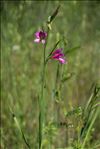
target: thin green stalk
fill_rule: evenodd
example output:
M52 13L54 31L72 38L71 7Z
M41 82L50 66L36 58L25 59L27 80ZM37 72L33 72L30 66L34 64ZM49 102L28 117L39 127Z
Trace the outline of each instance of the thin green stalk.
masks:
M45 117L45 111L44 113L45 109L45 105L43 104L45 104L44 97L44 88L45 74L46 65L48 60L46 60L46 49L48 38L49 32L51 27L51 23L54 19L58 13L58 11L60 7L60 4L56 9L51 16L49 16L47 23L48 28L47 29L47 37L46 44L44 44L44 47L43 60L44 58L43 63L42 78L41 92L39 93L41 94L39 100L39 106L40 110L39 115L39 149L41 149L42 145L42 133L43 135L42 131L43 132L42 128L43 130L43 126Z
M97 117L99 110L99 108L98 108L95 113L93 118L87 131L87 133L84 140L82 145L82 149L84 149L86 143L90 134L90 132L95 121Z
M60 113L59 104L59 77L60 73L59 70L60 64L59 63L57 64L56 75L54 87L54 97L53 95L54 101L54 109L55 113L54 111L55 115L55 120L57 125L59 121L59 111Z
M99 149L100 147L100 143L96 145L95 145L93 149Z
M46 44L44 44L43 60L43 65L42 74L42 78L41 89L39 101L39 111L40 109L39 114L39 149L41 149L42 141L42 140L43 136L42 138L43 132L43 125L45 121L45 111L44 113L45 108L44 93L44 89L45 75L46 63L45 58L46 60L46 49L48 38L48 36L47 37ZM48 27L47 34L48 35L49 33L49 29Z
M98 89L95 85L94 91L91 95L88 102L87 101L86 107L84 111L83 116L85 117L85 121L84 126L81 131L81 137L83 137L85 132L86 132L86 131L88 127L90 121L91 121L90 117L91 119L91 112L93 112L93 110L92 110L94 105L97 98L97 95L99 91L99 87Z
M26 139L25 135L24 134L18 121L16 115L15 117L14 111L13 113L10 107L9 108L15 122L18 129L26 145L28 149L32 149L31 148L29 144Z

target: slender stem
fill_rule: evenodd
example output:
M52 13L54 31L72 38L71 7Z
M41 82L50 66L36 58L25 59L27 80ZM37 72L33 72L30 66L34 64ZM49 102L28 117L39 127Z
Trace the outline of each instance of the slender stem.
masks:
M16 115L15 117L14 111L13 113L10 107L9 106L10 110L10 111L12 115L18 129L19 129L20 133L21 134L24 141L28 149L32 149L31 148L28 142L27 141L23 131L22 130L22 129L18 121Z
M44 93L44 89L45 75L46 63L46 59L45 61L46 57L46 48L48 39L49 29L48 27L47 33L47 37L46 44L44 44L43 60L42 77L41 92L40 91L39 105L40 110L39 113L39 149L41 149L42 141L43 136L42 138L43 130L43 125L45 121L45 115L44 117L45 113L44 111L45 109Z
M86 142L88 138L93 125L97 117L99 111L99 107L95 113L93 118L87 131L87 132L86 136L82 145L82 149L84 149Z

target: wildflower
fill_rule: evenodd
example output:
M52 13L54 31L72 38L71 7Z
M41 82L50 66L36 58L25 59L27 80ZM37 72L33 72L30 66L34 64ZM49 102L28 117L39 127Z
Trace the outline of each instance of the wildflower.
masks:
M66 62L64 58L64 54L62 53L62 49L59 49L55 50L52 54L51 58L59 61L60 63L65 64Z
M34 42L38 43L43 42L41 43L45 44L47 35L47 33L43 31L39 31L35 33L36 40L35 38Z

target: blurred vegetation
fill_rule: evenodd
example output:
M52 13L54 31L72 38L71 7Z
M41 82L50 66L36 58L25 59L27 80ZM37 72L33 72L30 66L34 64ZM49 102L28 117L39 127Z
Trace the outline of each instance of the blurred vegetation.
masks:
M48 50L51 50L56 41L60 38L64 38L66 43L64 46L61 42L58 47L62 47L65 50L80 46L80 48L72 53L67 55L68 64L64 66L64 71L65 75L73 74L71 78L66 81L63 85L64 86L63 93L62 111L68 111L76 107L80 106L84 107L85 104L90 95L91 91L90 89L93 83L100 83L99 77L100 75L100 70L99 66L100 62L100 2L99 0L75 1L77 0L69 1L30 1L26 0L20 1L10 1L3 0L1 3L1 98L2 102L1 115L1 124L2 122L1 131L1 148L8 149L25 149L26 147L13 120L11 113L10 114L9 106L12 108L17 117L19 121L20 125L24 132L26 137L30 144L35 149L37 148L38 133L38 94L40 79L40 71L41 73L40 64L41 66L42 44L38 45L34 43L34 33L44 25L47 19L60 3L61 7L59 13L55 20L52 24L52 29L50 33L49 41L47 47ZM45 131L47 133L46 137L50 140L52 145L50 149L54 149L58 147L63 147L62 148L66 146L65 130L62 126L59 130L59 133L56 140L57 131L50 122L54 117L53 105L54 103L50 96L51 92L52 94L51 89L54 85L54 81L56 70L57 62L50 61L48 70L47 75L47 93L46 97L47 107L47 112L46 114L48 126ZM100 136L100 115L95 124L95 128L93 134L93 139L92 143L99 140ZM69 135L71 139L75 134L72 128ZM44 140L44 146L49 143L45 140ZM63 116L60 116L60 121L64 120ZM50 137L50 134L55 136L52 140ZM78 117L72 121L78 120Z

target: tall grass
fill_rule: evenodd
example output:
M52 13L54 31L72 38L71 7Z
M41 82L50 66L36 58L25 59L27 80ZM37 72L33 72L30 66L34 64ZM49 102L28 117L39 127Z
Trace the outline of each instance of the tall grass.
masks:
M15 3L11 2L9 3L4 1L2 4L2 49L1 58L2 62L1 69L2 67L1 76L2 97L1 122L2 122L1 129L1 148L20 149L18 148L25 149L25 148L32 149L96 149L100 148L99 137L99 121L100 107L99 109L100 87L98 81L99 76L98 69L99 52L98 51L99 47L97 35L98 26L96 24L96 33L91 36L91 40L83 40L88 32L89 24L94 27L95 22L87 22L90 12L96 12L91 15L98 15L97 10L97 5L86 5L90 2L61 2L61 8L59 5L60 2L38 2L40 3L29 1ZM33 34L38 28L38 27L47 32L46 44L42 45L41 43L36 45L33 41ZM66 64L61 64L57 61L51 58L54 51L59 48L63 48L66 61ZM42 21L46 20L47 16L49 16L47 21L41 25ZM91 41L93 36L95 36L95 40ZM56 10L53 10L55 6ZM88 89L92 86L90 90Z

